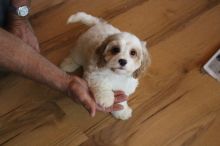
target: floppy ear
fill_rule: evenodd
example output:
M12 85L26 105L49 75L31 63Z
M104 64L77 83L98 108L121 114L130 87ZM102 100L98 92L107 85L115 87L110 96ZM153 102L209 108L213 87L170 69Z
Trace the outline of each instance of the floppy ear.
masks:
M106 62L104 54L105 50L107 46L108 42L106 39L104 42L103 40L103 42L96 50L97 65L98 67L102 67L105 66Z
M150 61L150 57L147 50L146 43L147 42L143 41L141 42L142 48L142 55L141 66L133 73L133 77L136 78L140 77L142 75L146 69L150 64L151 60Z
M105 51L107 47L108 44L115 39L116 39L116 34L112 35L106 38L100 46L98 46L97 50L96 48L96 53L97 65L98 67L102 67L106 65L107 61L105 59Z

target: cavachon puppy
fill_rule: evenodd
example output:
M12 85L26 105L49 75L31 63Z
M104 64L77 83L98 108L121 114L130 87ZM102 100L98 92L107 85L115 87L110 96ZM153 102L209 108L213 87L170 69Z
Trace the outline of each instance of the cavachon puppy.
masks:
M82 66L84 70L84 79L87 81L90 88L94 95L96 102L103 107L109 107L113 105L114 101L114 90L122 90L128 96L132 94L135 90L138 84L138 78L148 66L150 62L150 58L146 46L146 42L142 41L137 37L130 33L121 31L110 24L103 20L87 14L83 12L79 12L69 17L68 23L75 23L79 22L84 24L90 27L87 31L80 36L77 41L69 56L61 63L61 67L64 71L69 72L75 71L78 67ZM124 106L123 110L112 112L113 116L119 119L126 120L132 116L132 109L128 106L127 101L119 103Z

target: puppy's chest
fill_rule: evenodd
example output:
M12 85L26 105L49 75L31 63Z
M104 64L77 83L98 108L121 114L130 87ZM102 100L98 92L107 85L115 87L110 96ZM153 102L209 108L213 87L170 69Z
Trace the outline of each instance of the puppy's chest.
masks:
M119 90L124 91L126 95L128 95L132 94L135 90L138 84L138 80L131 77L115 74L108 71L102 71L100 72L93 72L93 73L89 75L90 81L93 80L93 83L95 80L96 84L98 84L103 85L108 87L112 89L109 90Z
M121 90L125 92L125 93L131 95L129 94L133 93L137 85L137 80L135 80L131 78L120 76L109 76L108 75L107 80L109 80L108 82L111 84L112 90Z

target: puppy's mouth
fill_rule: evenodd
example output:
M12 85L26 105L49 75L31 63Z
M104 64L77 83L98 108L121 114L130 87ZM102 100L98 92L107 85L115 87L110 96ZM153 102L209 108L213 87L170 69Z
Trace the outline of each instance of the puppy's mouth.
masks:
M123 71L127 70L123 67L120 67L116 68L112 68L110 69L114 72L119 71Z

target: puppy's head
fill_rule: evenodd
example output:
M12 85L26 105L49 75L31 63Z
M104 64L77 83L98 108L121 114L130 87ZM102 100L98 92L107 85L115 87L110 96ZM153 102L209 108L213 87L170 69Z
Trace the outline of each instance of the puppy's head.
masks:
M114 72L118 74L133 75L133 77L137 78L146 68L149 64L150 63L150 59L146 48L146 43L142 41L141 41L135 36L131 34L126 32L122 32L111 36L106 39L98 48L96 51L97 56L98 60L97 63L98 67L104 67L108 68Z

